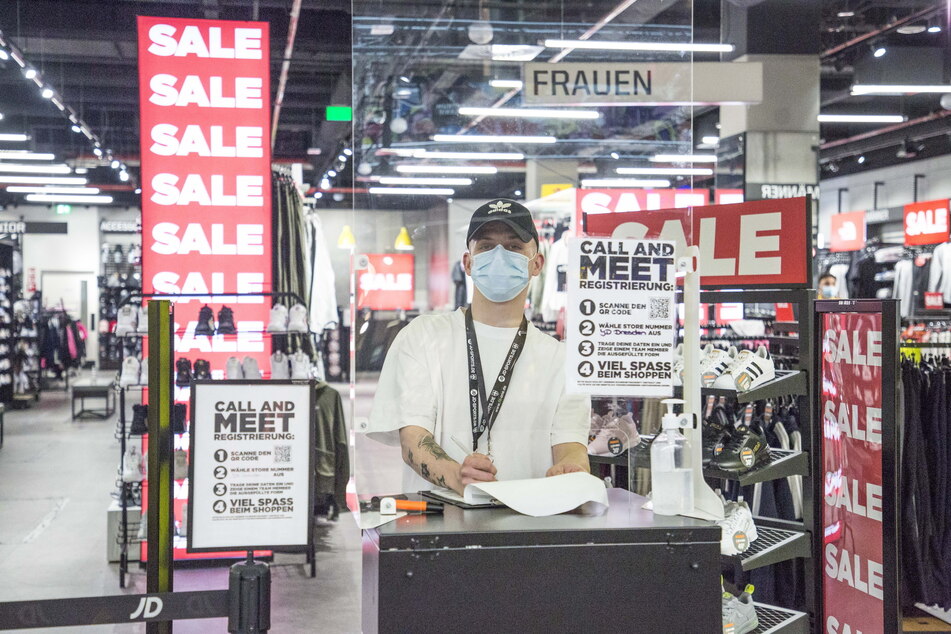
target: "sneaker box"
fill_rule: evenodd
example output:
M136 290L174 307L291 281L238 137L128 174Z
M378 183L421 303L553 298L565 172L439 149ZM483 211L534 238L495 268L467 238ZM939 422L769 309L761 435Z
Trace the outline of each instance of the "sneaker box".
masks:
M121 551L121 545L122 508L118 500L113 500L107 511L107 537L106 541L107 559L108 563L115 563L120 561ZM136 538L141 520L142 509L138 506L129 506L126 511L127 515L127 528L129 545L127 550L128 561L140 561L140 546Z

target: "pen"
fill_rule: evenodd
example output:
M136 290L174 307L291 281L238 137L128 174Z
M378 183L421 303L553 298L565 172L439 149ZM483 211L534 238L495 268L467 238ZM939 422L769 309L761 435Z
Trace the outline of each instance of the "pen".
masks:
M468 456L472 453L476 453L474 451L470 451L466 445L456 437L454 435L449 438ZM490 453L486 456L494 463L494 461Z

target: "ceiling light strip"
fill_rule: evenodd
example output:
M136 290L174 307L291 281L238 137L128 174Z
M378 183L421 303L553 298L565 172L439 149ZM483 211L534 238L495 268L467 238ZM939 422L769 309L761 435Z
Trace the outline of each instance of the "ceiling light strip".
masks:
M906 117L900 114L892 115L872 115L850 114L819 114L817 120L821 123L900 123L905 121Z
M85 195L81 196L73 195L47 194L30 194L25 197L28 202L59 203L99 204L108 204L113 202L113 197L106 195Z
M629 187L636 188L665 188L670 186L670 181L666 179L621 179L604 178L600 179L581 179L581 186L589 188L606 187L610 187L625 188Z
M665 154L658 154L648 159L652 162L690 163L716 163L717 159L716 155Z
M26 150L0 150L0 160L26 160L49 161L55 159L55 155L51 153L34 152Z
M713 174L712 168L655 168L633 167L621 167L616 169L617 173L623 175L649 175L696 176L708 176Z
M559 119L597 119L601 116L600 112L593 110L567 110L532 108L459 107L458 111L460 115L467 116L522 118Z
M370 194L381 195L433 195L452 196L456 192L450 188L394 187L371 187L367 189Z
M552 144L558 142L555 136L532 136L510 135L479 135L457 134L438 134L433 136L433 141L439 142L460 143L521 143Z
M397 165L396 171L402 173L435 174L494 174L498 172L497 168L493 166L453 166L431 165Z
M379 178L379 183L383 185L442 185L465 186L472 185L473 182L471 178L448 177L444 178L422 177L410 177L384 176Z
M10 185L5 188L8 193L28 193L51 194L95 195L100 193L100 189L97 187L39 186Z
M931 93L936 94L951 93L951 85L908 85L866 84L854 84L851 89L851 95L893 95L914 94Z
M525 159L525 154L516 152L458 152L442 151L418 150L413 153L413 158L426 159L463 160L489 160L520 161Z
M25 142L30 140L30 136L26 134L18 133L0 133L0 142Z
M63 185L86 185L88 181L87 177L60 176L62 177L52 176L14 176L0 175L0 184L40 184Z
M68 174L72 173L71 168L65 164L38 165L34 164L20 164L4 163L0 162L0 173L24 173L47 174Z
M546 39L543 44L549 48L562 48L596 50L659 52L691 52L724 53L732 52L734 48L733 44L676 42L640 42L618 41L578 40Z

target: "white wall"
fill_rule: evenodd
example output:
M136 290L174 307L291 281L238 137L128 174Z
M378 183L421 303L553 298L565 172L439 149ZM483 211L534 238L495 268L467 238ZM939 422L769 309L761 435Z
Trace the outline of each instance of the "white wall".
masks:
M98 355L98 345L95 322L90 320L90 313L98 315L99 298L97 277L100 269L99 258L99 209L95 207L88 208L74 207L70 215L58 215L50 208L43 206L21 206L4 211L0 216L4 220L22 220L30 222L66 222L68 233L64 234L28 234L23 236L23 280L26 287L32 270L35 274L37 289L44 291L44 302L47 307L57 307L61 298L77 319L81 317L91 335L87 345L87 359L94 360ZM86 315L79 315L79 291L82 281L87 282Z
M839 189L845 188L849 191L842 193L842 211L873 210L874 182L879 181L886 183L878 188L878 208L897 207L913 202L914 174L924 174L926 178L918 179L919 186L918 201L924 201L951 197L951 155L908 162L891 167L823 180L820 185L819 232L828 236L830 216L838 212Z

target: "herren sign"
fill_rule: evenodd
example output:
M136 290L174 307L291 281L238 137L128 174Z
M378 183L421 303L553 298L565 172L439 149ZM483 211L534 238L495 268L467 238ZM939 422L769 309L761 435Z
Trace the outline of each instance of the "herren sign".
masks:
M525 104L600 105L721 104L760 103L763 95L762 64L758 62L648 63L565 63L553 64L545 63L527 63L523 66L524 100Z

